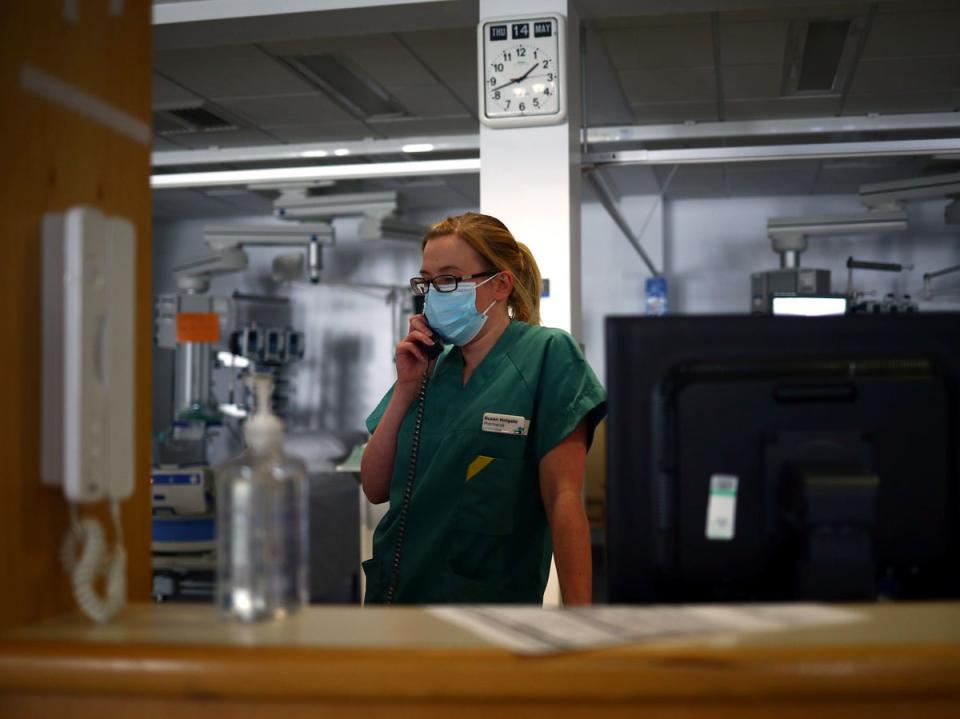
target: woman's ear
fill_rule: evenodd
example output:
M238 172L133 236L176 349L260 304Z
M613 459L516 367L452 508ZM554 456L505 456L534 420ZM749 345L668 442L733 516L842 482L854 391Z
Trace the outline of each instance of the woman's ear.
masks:
M511 271L505 270L499 273L493 280L491 284L494 284L494 299L501 300L508 298L512 291L514 284L514 279Z

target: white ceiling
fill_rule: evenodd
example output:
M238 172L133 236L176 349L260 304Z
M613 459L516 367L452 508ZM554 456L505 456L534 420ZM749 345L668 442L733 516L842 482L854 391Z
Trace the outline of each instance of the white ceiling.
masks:
M581 1L586 34L588 120L591 125L669 123L922 112L960 111L960 3L953 1L823 2L684 0L639 3L622 0ZM448 0L420 5L163 26L156 27L154 108L161 111L198 103L231 121L237 129L157 136L156 150L313 142L473 133L477 131L475 1ZM775 166L681 167L670 190L673 196L741 196L747 194L852 192L860 182L914 175L923 167L910 159L838 166L828 162L795 162ZM790 21L827 17L862 18L867 30L847 85L833 96L802 98L781 96L784 57ZM353 66L399 101L406 113L401 117L375 120L357 115L287 63L291 57L329 53ZM166 190L154 193L158 218L269 211L269 200L256 194ZM410 207L470 206L479 203L476 179L440 177L431 187L407 189ZM645 173L625 168L614 172L615 184L624 192L636 192Z

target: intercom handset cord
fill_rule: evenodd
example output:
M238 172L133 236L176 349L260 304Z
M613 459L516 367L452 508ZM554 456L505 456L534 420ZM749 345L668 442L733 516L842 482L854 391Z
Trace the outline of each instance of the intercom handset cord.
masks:
M71 527L64 539L61 549L61 560L71 579L76 600L82 611L92 620L98 623L105 623L124 607L126 600L126 553L124 547L118 500L112 499L111 504L111 515L113 522L116 544L112 552L108 553L103 527L97 520L90 518L80 518L76 505L70 505ZM106 579L106 595L102 597L96 591L94 583L99 575ZM83 546L79 559L76 555L78 543Z
M429 365L422 378L417 400L417 404L413 434L411 442L410 459L408 467L408 472L398 517L398 529L391 569L390 579L385 598L385 604L392 604L400 578L400 568L402 548L405 536L407 518L416 472L422 428L429 369Z

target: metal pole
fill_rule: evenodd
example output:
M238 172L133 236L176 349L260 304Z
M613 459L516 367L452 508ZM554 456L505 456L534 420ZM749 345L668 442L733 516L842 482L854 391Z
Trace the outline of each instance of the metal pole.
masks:
M674 166L671 170L657 198L646 217L638 235L634 234L619 208L616 198L597 168L593 168L584 172L584 176L594 189L601 203L615 223L640 256L644 263L656 278L663 274L656 268L651 259L642 246L641 241L650 222L657 209L661 205L663 197L668 190L678 168Z
M956 265L937 271L924 274L923 278L926 280L932 279L941 276L954 273L960 271L960 265Z

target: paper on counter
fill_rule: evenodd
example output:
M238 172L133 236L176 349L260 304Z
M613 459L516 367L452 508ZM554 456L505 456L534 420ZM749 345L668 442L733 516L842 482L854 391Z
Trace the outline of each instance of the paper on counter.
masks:
M780 631L823 625L851 623L865 618L862 612L813 604L766 604L762 605L693 605L640 607L618 606L560 609L545 609L534 606L441 606L428 609L432 614L464 628L500 646L523 653L543 653L597 648L678 638L693 635Z

